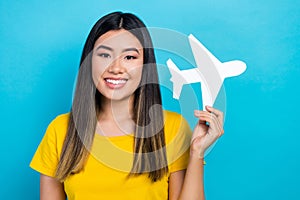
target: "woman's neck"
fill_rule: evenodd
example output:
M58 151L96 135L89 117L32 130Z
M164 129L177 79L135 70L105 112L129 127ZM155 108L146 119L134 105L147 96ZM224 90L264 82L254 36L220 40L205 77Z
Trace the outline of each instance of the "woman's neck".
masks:
M98 123L96 129L97 132L102 135L109 136L116 136L123 135L131 133L133 133L134 129L133 112L133 96L129 98L122 100L114 100L104 99L106 98L101 99L101 109L98 118Z
M111 100L103 98L101 101L101 109L99 115L100 113L100 119L114 120L123 119L132 119L133 117L133 96L123 100Z

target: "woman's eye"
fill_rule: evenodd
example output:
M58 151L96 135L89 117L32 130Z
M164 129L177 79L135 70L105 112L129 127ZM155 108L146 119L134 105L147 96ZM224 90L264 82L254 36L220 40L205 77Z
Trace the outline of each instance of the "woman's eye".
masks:
M97 55L100 55L98 56L105 58L109 58L111 56L107 53L101 53Z
M124 58L127 60L136 59L138 57L134 56L131 56L129 55Z

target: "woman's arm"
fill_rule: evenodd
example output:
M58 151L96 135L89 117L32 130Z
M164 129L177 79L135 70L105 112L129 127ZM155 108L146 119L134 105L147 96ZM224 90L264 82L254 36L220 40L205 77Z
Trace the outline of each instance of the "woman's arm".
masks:
M170 174L169 183L169 200L177 200L179 198L180 194L182 188L185 175L186 170L179 170L181 171L177 171Z
M194 159L191 155L187 170L183 170L175 172L170 174L169 185L169 200L188 199L198 199L205 200L204 196L203 175L203 159L199 159L199 158L195 156ZM196 193L192 192L196 190Z
M183 170L175 172L170 174L169 185L169 200L188 199L192 199L194 200L199 199L203 200L205 199L204 195L203 176L203 159L199 159L198 156L193 156L191 155L188 166L187 170Z
M175 198L173 199L188 200L204 200L205 198L204 192L203 175L203 161L205 150L211 145L224 133L223 128L223 113L220 111L211 107L206 106L206 111L195 111L195 115L199 120L194 130L191 143L190 150L190 157L188 166L184 178L182 187L179 198ZM178 183L174 185L181 185ZM206 124L209 123L209 125Z
M185 176L182 189L180 195L181 196L177 199L183 200L187 200L191 199L196 200L204 200L205 198L204 192L203 173L203 159L199 159L198 156L194 155L194 156L191 155L187 170Z
M66 200L66 195L65 195L63 183L59 182L59 181L52 177L47 176L42 174L40 174L40 200Z

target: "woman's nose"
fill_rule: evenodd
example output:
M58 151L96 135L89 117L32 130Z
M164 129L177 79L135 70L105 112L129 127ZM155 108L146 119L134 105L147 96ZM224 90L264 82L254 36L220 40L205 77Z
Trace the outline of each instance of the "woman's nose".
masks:
M120 56L119 58L114 59L114 60L110 65L107 70L109 73L118 74L124 73L126 70L124 66L122 64Z

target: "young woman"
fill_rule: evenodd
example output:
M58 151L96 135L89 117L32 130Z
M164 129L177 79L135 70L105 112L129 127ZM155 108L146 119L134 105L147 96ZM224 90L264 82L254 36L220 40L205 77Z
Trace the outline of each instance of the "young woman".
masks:
M203 159L205 150L219 137L223 134L223 113L211 107L206 107L206 111L195 110L194 114L199 120L192 134L187 123L179 114L162 110L156 63L151 39L147 29L141 20L134 15L127 13L115 12L102 17L93 27L86 41L82 54L74 99L70 113L60 115L51 122L29 166L40 172L40 196L42 200L58 200L67 198L71 200L116 199L160 199L169 200L185 199L189 200L204 199L203 178Z

